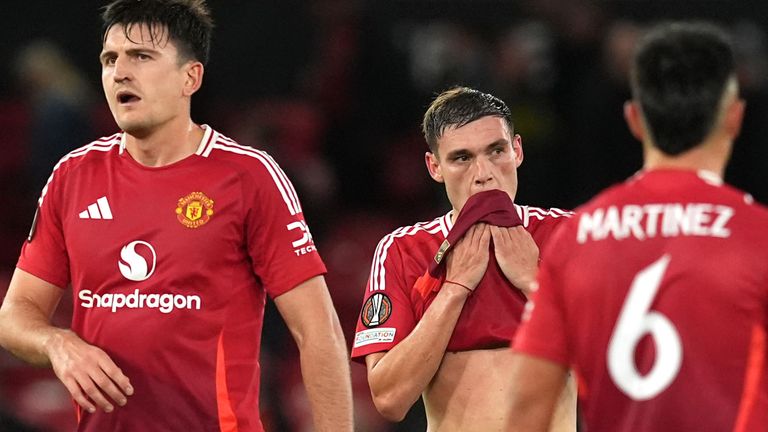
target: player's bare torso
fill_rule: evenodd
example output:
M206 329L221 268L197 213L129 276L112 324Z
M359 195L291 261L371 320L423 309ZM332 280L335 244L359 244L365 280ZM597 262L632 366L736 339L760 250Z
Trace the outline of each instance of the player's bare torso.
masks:
M500 348L446 353L438 370L432 381L423 394L428 424L428 432L450 432L454 431L479 432L503 431L507 429L509 404L507 395L514 384L508 379L513 352L507 348ZM576 393L574 383L570 381L559 403L550 432L574 432L576 428Z

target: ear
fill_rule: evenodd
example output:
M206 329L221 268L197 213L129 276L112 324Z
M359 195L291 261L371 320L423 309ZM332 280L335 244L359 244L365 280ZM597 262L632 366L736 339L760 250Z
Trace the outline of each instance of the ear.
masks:
M204 73L204 67L201 62L194 61L190 61L183 66L185 74L185 79L183 91L183 96L191 96L201 87Z
M743 99L737 99L730 104L726 110L723 122L724 129L731 139L735 139L739 134L741 129L746 103Z
M523 163L524 155L521 136L519 134L515 134L512 141L512 145L514 153L515 153L516 167L518 167Z
M629 100L624 103L624 118L633 136L639 141L643 142L645 137L645 131L643 123L642 116L639 106L635 101Z
M430 152L425 152L425 162L430 175L436 182L442 183L444 182L443 177L441 171L441 167L437 155Z

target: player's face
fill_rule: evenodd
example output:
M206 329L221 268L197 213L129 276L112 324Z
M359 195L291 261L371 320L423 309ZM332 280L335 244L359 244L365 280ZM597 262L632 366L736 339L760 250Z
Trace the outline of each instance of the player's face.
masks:
M505 120L498 117L486 116L458 128L448 128L438 142L437 154L426 153L426 162L431 176L437 181L445 184L448 197L454 209L459 212L469 197L478 192L491 189L499 189L505 191L514 200L517 188L517 168L523 161L522 141L519 135L512 136Z
M176 45L166 37L167 33L157 32L163 37L153 42L150 38L148 25L134 25L130 27L129 38L125 36L123 25L114 25L107 33L100 58L102 69L102 84L111 111L119 127L130 134L134 135L148 133L181 116L189 117L189 78L188 69L193 62L180 64Z

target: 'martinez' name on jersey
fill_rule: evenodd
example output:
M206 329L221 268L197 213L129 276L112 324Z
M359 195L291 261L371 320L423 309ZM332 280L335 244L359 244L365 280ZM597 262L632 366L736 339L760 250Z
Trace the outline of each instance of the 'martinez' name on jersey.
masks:
M604 240L609 236L616 240L621 240L631 236L639 240L656 237L703 236L725 238L730 237L730 231L727 225L734 214L734 209L728 206L705 203L666 203L664 204L646 204L640 205L630 204L600 208L580 214L577 235L577 241L582 244L589 240L596 241Z

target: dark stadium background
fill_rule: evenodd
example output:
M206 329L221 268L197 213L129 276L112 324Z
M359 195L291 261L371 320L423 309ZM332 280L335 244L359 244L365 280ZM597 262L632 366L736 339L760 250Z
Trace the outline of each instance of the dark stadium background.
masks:
M765 2L738 1L571 1L327 0L233 1L210 1L217 26L203 88L193 100L193 117L246 144L268 150L291 176L298 190L317 245L329 267L328 282L347 337L351 341L373 250L380 237L398 226L432 218L449 210L442 189L430 180L423 166L424 143L419 132L420 117L435 93L457 83L473 86L503 98L512 108L516 129L523 137L525 161L520 169L519 203L574 208L604 187L628 177L640 167L640 147L623 126L622 103L628 96L626 69L632 44L645 25L661 19L702 18L716 21L734 33L747 116L725 179L768 204L768 43ZM29 227L39 192L54 162L65 152L116 130L101 93L98 57L101 35L97 1L28 0L0 2L0 296L5 292L22 242ZM29 368L2 351L0 355L0 432L31 430L56 432L74 430L73 404L50 370ZM295 349L282 322L270 304L264 330L262 416L269 431L310 431L310 415L302 388ZM418 405L404 422L395 426L378 417L370 401L363 365L352 365L358 431L424 431L423 413ZM41 67L43 71L72 69L68 84L52 78L62 74L32 74ZM65 326L72 302L64 302L55 320Z

